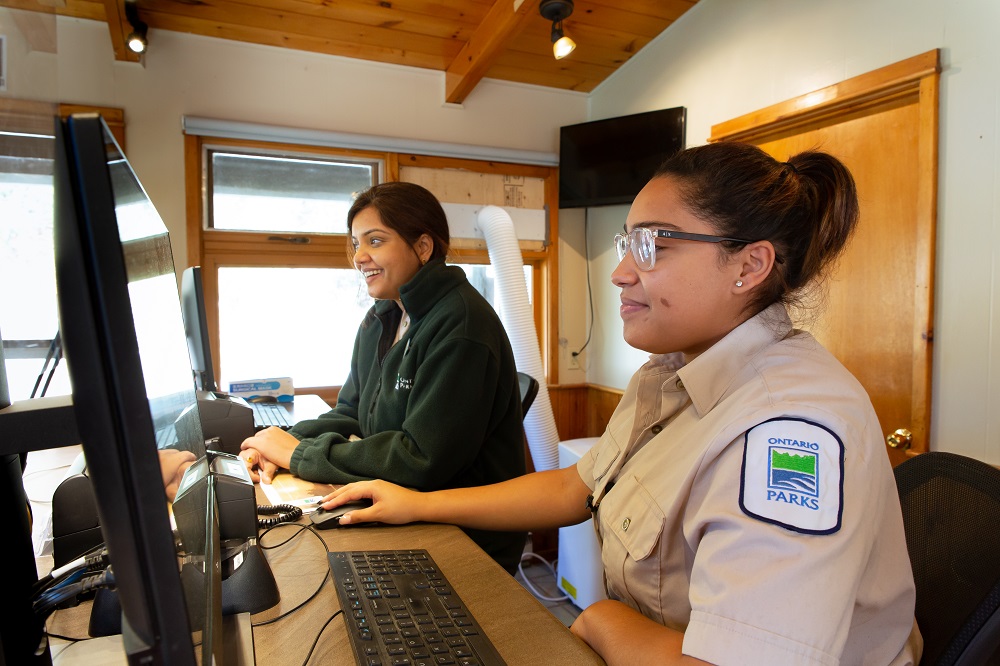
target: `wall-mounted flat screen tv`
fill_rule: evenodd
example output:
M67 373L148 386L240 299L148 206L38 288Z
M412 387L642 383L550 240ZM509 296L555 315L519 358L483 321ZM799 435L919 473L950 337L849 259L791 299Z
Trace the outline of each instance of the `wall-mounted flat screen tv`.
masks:
M676 107L561 127L560 133L559 208L589 207L632 203L633 199L664 160L685 147L686 108Z

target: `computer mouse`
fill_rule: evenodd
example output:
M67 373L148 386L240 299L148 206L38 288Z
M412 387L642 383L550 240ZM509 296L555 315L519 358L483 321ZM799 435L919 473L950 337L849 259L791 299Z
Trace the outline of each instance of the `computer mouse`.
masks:
M350 511L370 507L374 503L369 499L351 501L333 509L327 510L321 507L310 514L310 520L313 526L317 529L328 529L340 526L340 520L341 516Z
M267 395L257 395L249 398L247 401L253 403L274 403L279 402L275 396Z

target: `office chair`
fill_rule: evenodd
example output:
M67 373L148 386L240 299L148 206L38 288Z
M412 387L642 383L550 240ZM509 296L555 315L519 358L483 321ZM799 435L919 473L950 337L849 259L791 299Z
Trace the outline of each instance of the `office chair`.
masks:
M894 471L901 502L906 540L916 586L916 620L924 640L924 650L921 665L944 666L1000 665L1000 470L977 460L950 453L928 451L899 464Z
M522 417L526 416L529 409L539 390L539 384L533 377L525 373L518 371L517 374L522 405Z

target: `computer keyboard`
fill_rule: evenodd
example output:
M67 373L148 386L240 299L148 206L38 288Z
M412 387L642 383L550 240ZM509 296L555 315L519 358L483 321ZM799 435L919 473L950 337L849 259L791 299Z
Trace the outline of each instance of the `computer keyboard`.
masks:
M506 664L470 612L452 588L426 550L400 550L396 551L350 551L329 553L329 562L357 665L362 666L498 666Z
M283 407L274 403L250 403L254 414L254 423L257 430L273 426L287 429L294 425L290 422L288 411Z

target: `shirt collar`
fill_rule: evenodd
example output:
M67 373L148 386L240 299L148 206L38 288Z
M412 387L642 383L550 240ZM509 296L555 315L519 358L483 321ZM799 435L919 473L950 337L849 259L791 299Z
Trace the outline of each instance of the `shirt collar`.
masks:
M686 389L699 416L703 417L720 401L732 384L756 355L787 336L792 330L792 324L784 305L773 304L734 329L721 340L682 368L677 373Z
M400 287L400 299L411 318L414 322L430 311L442 296L467 280L463 268L446 265L443 257L429 261L405 284ZM375 309L378 314L384 315L398 309L394 300L376 300Z

